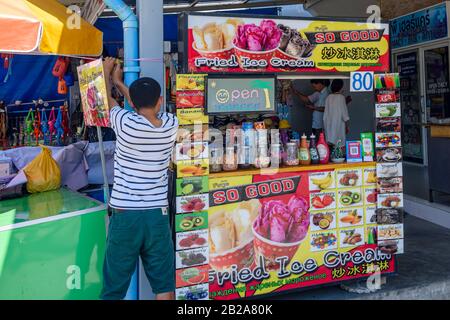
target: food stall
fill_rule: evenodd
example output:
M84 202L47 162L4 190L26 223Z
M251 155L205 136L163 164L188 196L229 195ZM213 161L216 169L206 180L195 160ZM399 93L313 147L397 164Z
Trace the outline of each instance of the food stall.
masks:
M403 253L403 212L400 119L398 74L389 74L389 28L387 24L373 25L357 21L300 20L296 18L202 15L183 15L179 31L184 37L183 61L185 73L177 76L177 115L181 125L175 153L177 175L175 209L176 269L176 297L180 300L210 299L225 300L275 294L295 290L396 273L396 254ZM354 71L372 71L382 74L370 75L366 93L374 103L366 108L374 115L375 132L361 132L361 138L330 149L323 136L309 137L292 129L286 116L290 109L281 104L285 90L278 80L301 76L305 79L347 77Z

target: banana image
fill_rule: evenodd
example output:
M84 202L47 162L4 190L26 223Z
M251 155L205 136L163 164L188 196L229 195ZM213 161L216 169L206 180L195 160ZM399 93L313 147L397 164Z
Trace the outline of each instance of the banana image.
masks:
M328 189L333 183L333 179L331 173L331 171L325 178L317 179L311 179L312 183L318 186L321 190Z

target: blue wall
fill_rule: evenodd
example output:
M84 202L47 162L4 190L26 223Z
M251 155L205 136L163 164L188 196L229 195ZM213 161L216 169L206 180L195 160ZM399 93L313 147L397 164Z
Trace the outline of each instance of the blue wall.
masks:
M17 99L25 103L41 98L45 100L57 100L66 98L57 93L58 79L52 75L52 70L56 60L55 56L41 56L15 55L12 61L12 74L6 83L4 81L7 71L3 67L3 60L0 61L0 100L6 101L6 104L13 104Z

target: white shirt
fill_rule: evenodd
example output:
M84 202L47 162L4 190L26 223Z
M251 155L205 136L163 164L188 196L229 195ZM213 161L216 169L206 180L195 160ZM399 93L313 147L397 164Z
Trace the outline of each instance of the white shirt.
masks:
M130 210L140 210L164 208L168 206L168 178L167 173L176 137L178 126L178 120L173 114L163 113L160 117L162 121L162 126L157 128L144 117L134 112L128 111L116 106L110 111L112 128L116 134L117 138L114 163L114 183L110 203L111 208Z
M309 96L308 97L308 98L315 107L324 107L327 98L330 93L328 87L324 87L321 92L315 92ZM318 111L313 111L312 120L312 128L315 129L322 129L323 127L323 122L324 112Z
M326 100L325 106L324 121L324 129L327 142L335 145L340 139L342 143L345 146L346 138L346 131L345 122L349 120L348 109L347 110L346 98L341 94L330 94Z

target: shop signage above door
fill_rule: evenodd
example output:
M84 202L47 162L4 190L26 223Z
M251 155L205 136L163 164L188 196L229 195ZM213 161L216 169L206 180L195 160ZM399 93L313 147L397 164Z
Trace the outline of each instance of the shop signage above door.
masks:
M448 24L447 5L445 2L440 4L411 14L396 18L391 21L391 43L392 49L400 48L421 43L435 40L445 38L448 36Z
M275 102L275 84L276 82L274 77L254 77L226 78L208 77L207 82L207 114L230 114L256 112L265 112L272 113L276 111Z
M343 21L306 20L286 18L280 19L267 18L231 17L203 15L186 15L181 25L187 30L184 41L186 46L185 50L187 54L186 65L188 72L216 73L221 72L248 73L252 72L269 73L290 72L294 73L305 72L340 72L367 71L384 72L389 70L389 24L374 25L365 22Z

